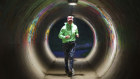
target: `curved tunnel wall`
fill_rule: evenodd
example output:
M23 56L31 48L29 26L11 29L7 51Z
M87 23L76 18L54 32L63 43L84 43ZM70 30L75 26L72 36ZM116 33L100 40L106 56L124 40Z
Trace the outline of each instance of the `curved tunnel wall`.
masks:
M1 76L6 79L6 78L9 79L8 75L13 75L10 77L16 78L20 78L20 77L24 78L24 77L32 79L33 78L43 78L49 66L53 61L48 55L41 54L40 57L42 58L40 58L36 55L39 55L39 52L42 48L42 42L38 42L44 40L43 38L45 35L40 36L42 34L38 34L38 36L42 37L41 38L35 41L32 42L36 42L31 45L38 44L40 48L39 50L37 51L34 51L36 46L30 46L29 44L28 48L26 45L28 45L26 39L24 36L27 31L26 30L30 25L35 17L34 15L36 15L40 12L40 8L46 7L47 5L53 3L50 1L45 1L45 2L42 0L34 2L30 1L25 5L26 4L21 5L20 1L16 1L16 0L11 3L3 2L7 4L4 5L9 5L5 11L4 11L5 16L2 17L4 20L2 24L10 30L9 32L4 35L8 36L3 38L9 38L8 42L0 43L6 47L9 47L9 52L7 49L6 53L3 53L2 53L3 59L1 60L6 62L2 64L2 67L6 70L1 69L4 74L5 72L5 74ZM106 1L96 1L92 3L94 3L99 6L102 5L101 7L105 7L104 8L110 15L113 20L115 19L115 20L116 25L118 36L120 36L121 39L118 41L122 44L120 48L122 50L120 51L119 51L115 57L114 63L111 66L109 70L103 77L104 78L108 77L109 78L114 78L110 75L122 71L119 69L125 68L123 62L125 62L125 64L129 64L128 68L132 67L133 66L126 62L127 60L128 59L132 59L132 57L130 57L131 53L130 52L135 49L133 49L129 51L127 56L125 56L121 53L123 52L127 52L125 48L128 47L130 48L129 45L127 46L124 44L129 44L129 41L123 42L121 41L126 40L126 39L121 36L123 36L129 32L124 33L119 29L121 28L125 28L116 23L121 22L122 22L122 25L125 25L126 21L123 24L123 22L117 14L112 14L119 10L121 11L120 7L113 11L113 8L116 8L117 4L111 8L107 7L107 4L109 4L114 3L110 1L104 2ZM120 78L124 79L132 72L128 72L124 78L123 75L121 75L115 79ZM4 66L10 64L8 63L9 61L4 58L5 56L8 60L9 58L9 53L10 55L11 59L10 61L11 67L7 66L6 67ZM93 60L94 59L87 59L91 65L94 63ZM14 71L15 68L16 72L12 74L9 73L6 75L7 72L11 72ZM15 74L19 72L21 71L24 72L19 74L21 75L17 76ZM100 76L100 70L97 69L97 74L98 72ZM124 61L120 62L118 61L122 59ZM120 58L122 57L129 57L129 58ZM16 5L17 3L19 7L14 6ZM54 18L50 18L51 20L56 19ZM123 74L125 74L125 72L120 72ZM126 17L123 17L124 21ZM121 21L117 21L116 19L118 19ZM40 27L38 30L40 30L42 31ZM9 33L11 33L9 37L8 34ZM38 52L37 54L33 54L36 52ZM109 71L113 72L115 73L110 73ZM92 0L88 0L91 2L92 2ZM4 18L8 18L9 19L4 19ZM46 63L45 60L48 60ZM130 27L126 29L130 29ZM45 28L44 32L45 34L45 30L46 30ZM133 71L132 69L129 71ZM3 28L6 29L7 31L7 28ZM13 54L10 53L11 51ZM100 4L100 5L97 4L101 3ZM67 16L67 14L64 15ZM10 46L8 45L9 43L10 45ZM111 3L107 3L108 2L109 2ZM123 68L118 68L121 67ZM18 20L18 24L17 22ZM5 48L4 51L5 52Z
M85 61L88 61L92 66L92 63L96 62L96 64L99 63L99 59L101 61L102 56L103 56L103 52L106 53L106 52L104 51L107 51L108 55L106 54L108 56L106 57L105 57L103 62L104 62L102 69L100 68L102 67L97 68L97 72L96 73L100 76L104 75L105 73L109 68L110 67L115 55L117 44L116 46L117 39L114 27L110 20L109 21L109 17L107 15L106 16L104 11L104 14L102 10L102 13L94 4L83 2L85 1L79 1L79 4L77 6L73 6L77 9L74 9L73 14L76 18L76 16L81 14L81 17L86 19L87 18L92 20L88 20L93 23L95 27L93 27L93 24L91 27L98 29L98 30L101 35L101 37L98 33L98 36L101 41L106 40L110 40L109 42L110 46L111 47L107 48L108 47L105 43L109 44L108 43L107 41L104 41L104 45L102 44L97 46L99 46L98 50L99 48L106 49L106 50L99 50L98 53L102 53L102 54L98 54L98 59L96 56L96 60L93 61L93 56L92 54L89 58L89 55ZM34 18L36 20L34 21L33 19L33 21L29 28L29 34L27 31L28 35L27 33L28 36L27 36L29 44L31 43L32 44L31 40L32 41L36 40L34 39L35 35L36 32L33 32L37 30L38 31L37 29L39 29L39 32L42 32L37 34L37 46L36 50L37 49L40 47L39 52L38 50L39 54L37 56L41 54L41 52L45 52L40 50L43 50L41 45L38 44L41 43L42 43L45 32L42 29L51 28L49 27L52 22L50 22L56 19L56 17L62 16L60 17L65 16L69 16L67 15L71 13L66 11L72 6L67 5L67 2L63 3L62 2L57 4L57 1L54 5L53 3L49 5L44 9ZM40 17L44 17L44 15L46 15L47 19L45 22L47 22L47 26L46 24L45 27L42 25L41 30L37 24L39 19L39 21L41 21ZM87 8L77 8L75 7L83 7L80 4L82 4L87 7L89 7L89 9L91 9L92 10L88 12L88 8L87 9L87 14L88 14L92 13L90 17L91 18L87 17L86 16L88 15L84 15L84 11L83 10ZM103 27L107 27L107 30L106 28L104 32L104 30L102 26L103 25L97 25L98 23L98 21L94 21L99 18L103 18L104 21L103 21L106 26ZM55 6L56 3L56 7L60 7L57 9L52 9L52 13L50 10L50 14L46 14L44 14L48 12L47 10L52 7ZM106 30L108 35L109 36L103 35L102 35ZM51 57L51 55L47 54L51 51L47 51L46 56ZM45 63L45 59L42 60L42 61L44 60ZM82 61L79 62L83 63ZM46 30L48 31L50 29ZM29 48L28 45L27 48ZM94 52L90 53L93 54L93 53ZM96 66L98 67L100 65ZM43 58L45 57L40 57ZM61 7L60 5L61 3ZM102 30L102 34L101 32ZM97 40L96 38L95 40ZM100 59L99 57L100 55ZM48 60L47 58L46 60ZM54 61L53 59L52 61ZM66 8L63 8L64 7ZM94 17L91 17L92 16ZM111 59L108 59L109 58ZM99 69L101 70L98 70Z

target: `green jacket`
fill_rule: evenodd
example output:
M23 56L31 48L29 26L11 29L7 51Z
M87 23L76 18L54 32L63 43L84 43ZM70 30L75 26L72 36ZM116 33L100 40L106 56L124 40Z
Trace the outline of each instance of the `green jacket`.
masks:
M62 38L62 43L66 43L69 42L77 40L76 39L76 35L78 34L78 30L77 26L73 23L72 22L71 27L69 24L65 23L65 24L61 29L58 36L61 40ZM66 36L69 35L71 37L67 39L64 37Z

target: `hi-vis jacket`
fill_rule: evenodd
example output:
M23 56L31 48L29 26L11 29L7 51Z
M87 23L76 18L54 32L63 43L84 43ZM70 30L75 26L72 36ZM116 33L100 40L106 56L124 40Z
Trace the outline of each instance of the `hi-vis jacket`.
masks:
M65 23L65 24L61 29L58 36L61 40L62 38L62 43L66 43L69 42L77 40L76 39L76 35L78 35L78 30L77 26L73 23L72 22L71 26L67 23ZM69 35L71 37L67 39L64 37L66 36Z

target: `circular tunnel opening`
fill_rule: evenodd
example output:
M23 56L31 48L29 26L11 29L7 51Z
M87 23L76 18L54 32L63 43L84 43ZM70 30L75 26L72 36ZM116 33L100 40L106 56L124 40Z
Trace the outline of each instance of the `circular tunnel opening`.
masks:
M75 58L85 58L90 52L94 44L94 33L93 31L88 24L87 24L83 21L77 18L74 18L74 25L75 23L78 27L80 38L77 38L76 41L76 45L75 49L76 47L76 51L74 57ZM59 20L50 28L50 32L48 36L49 36L48 39L48 44L52 52L56 57L60 58L64 58L64 54L61 46L62 44L62 40L59 39L58 36L60 30L63 25L64 27L64 23L67 21L66 18L63 18Z

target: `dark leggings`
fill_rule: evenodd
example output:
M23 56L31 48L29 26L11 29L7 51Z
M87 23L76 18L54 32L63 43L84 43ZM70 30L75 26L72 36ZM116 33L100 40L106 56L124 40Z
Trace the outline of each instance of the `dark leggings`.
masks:
M76 43L74 42L70 42L68 43L63 43L62 46L64 52L65 58L65 70L68 71L72 71L74 59L73 61L74 58L75 48Z

